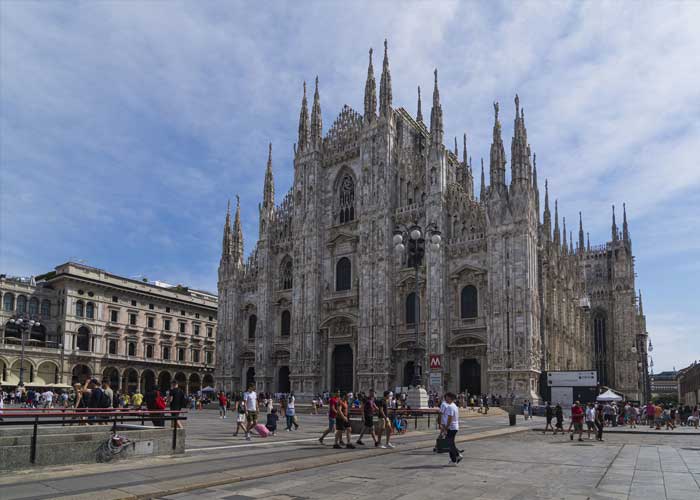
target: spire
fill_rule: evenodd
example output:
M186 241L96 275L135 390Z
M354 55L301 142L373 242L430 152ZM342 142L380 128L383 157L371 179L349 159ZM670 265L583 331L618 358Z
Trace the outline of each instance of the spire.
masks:
M536 156L537 155L533 154L533 163L532 182L535 198L535 205L537 214L537 218L539 222L540 210L540 200L538 184L536 164Z
M627 204L623 203L623 240L626 242L630 241L629 240L629 231L627 219L626 214L626 205Z
M545 183L545 195L544 202L543 225L543 230L546 241L551 241L552 234L551 231L551 215L549 205L548 185L548 181L546 178Z
M579 212L579 230L578 241L579 251L582 253L584 250L584 233L582 223L582 214L583 213Z
M639 295L639 314L640 316L644 314L643 311L643 307L641 290L638 291Z
M443 115L440 100L438 86L438 72L436 68L434 71L434 79L433 104L431 112L430 132L433 145L438 146L443 144L444 129L443 124Z
M230 257L232 245L231 236L231 225L230 202L230 198L228 201L223 233L222 246L222 254L221 259L222 261L226 260Z
M481 176L480 197L480 201L484 201L486 194L485 176L484 169L484 161L482 157L481 159Z
M420 86L418 86L418 91L417 112L416 119L418 123L423 123L423 117L421 107L421 93Z
M567 239L566 220L564 216L562 220L563 222L563 240L562 247L565 255L568 251Z
M231 255L235 263L242 264L243 260L243 251L244 247L240 216L240 199L238 195L236 195L237 205L234 222L232 236Z
M495 114L493 132L493 139L490 152L490 180L491 186L498 186L505 185L505 166L506 162L505 157L505 152L501 135L501 125L498 118L499 110L499 106L498 102L494 102L494 110Z
M572 255L574 254L574 250L573 241L572 231L569 231L569 251L570 255Z
M392 92L391 77L389 68L388 53L387 55L388 46L386 38L384 44L384 55L381 79L380 82L380 99L379 97L380 105L380 116L388 116L390 112L392 103Z
M457 138L455 135L454 140L454 154L457 158L457 160L459 156L458 151L458 147Z
M612 241L615 242L618 240L618 229L616 224L615 215L615 207L616 206L612 205L612 225L611 229Z
M264 188L263 204L262 206L268 210L274 208L274 182L272 168L272 145L273 144L269 143L269 148L267 164L265 175Z
M306 83L304 80L303 87L303 95L300 113L298 131L298 144L297 151L302 152L308 148L310 132L309 125L309 119L308 106L306 94Z
M588 232L586 233L587 243L586 248L589 253L591 249L590 244L590 235Z
M561 240L561 236L559 227L558 206L558 200L555 199L555 215L554 230L553 241L556 248L558 251L560 248Z
M365 89L364 102L364 115L365 123L370 124L376 117L377 100L376 93L376 86L372 61L372 55L373 51L370 47L369 52L369 60L368 71Z
M463 162L465 166L469 165L469 167L471 167L470 162L467 162L468 155L467 152L467 137L465 132L463 135L463 150L462 154Z
M511 144L511 185L524 184L529 183L530 164L529 160L530 154L529 147L527 143L527 134L524 122L524 112L521 111L519 97L517 93L514 100L515 106L514 133Z
M316 76L315 83L314 101L312 107L310 127L311 139L311 144L314 149L320 149L322 144L322 119L318 83L318 76Z

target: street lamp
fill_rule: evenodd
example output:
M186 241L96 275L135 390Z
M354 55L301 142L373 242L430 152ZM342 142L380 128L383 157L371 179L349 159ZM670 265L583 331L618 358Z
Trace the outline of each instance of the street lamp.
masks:
M415 303L414 328L415 326L416 341L414 351L414 362L413 385L415 387L422 386L420 368L421 362L418 345L418 334L420 310L418 272L425 255L425 251L426 235L430 244L435 250L439 249L441 242L441 233L434 222L429 224L423 229L416 223L410 226L401 225L397 225L394 231L393 242L395 251L397 255L406 254L408 263L414 268L415 274L415 291L414 295Z
M9 322L14 325L20 330L21 340L20 368L19 377L19 386L24 386L24 368L23 364L24 358L25 336L26 332L31 331L32 328L36 326L41 326L40 322L30 319L19 317L10 319Z

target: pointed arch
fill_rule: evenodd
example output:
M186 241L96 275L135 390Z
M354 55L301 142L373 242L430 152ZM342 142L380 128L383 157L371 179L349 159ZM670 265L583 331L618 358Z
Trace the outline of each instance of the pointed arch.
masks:
M355 220L355 189L356 183L355 178L352 172L349 168L342 168L338 174L334 183L334 189L337 206L337 223L344 224Z
M280 289L285 290L292 289L293 285L293 262L290 256L286 255L282 260L280 267Z

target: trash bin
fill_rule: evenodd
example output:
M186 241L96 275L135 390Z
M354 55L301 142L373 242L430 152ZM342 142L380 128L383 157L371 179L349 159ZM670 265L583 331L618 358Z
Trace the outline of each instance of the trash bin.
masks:
M512 426L516 425L516 415L512 413L510 413L509 416L509 425Z

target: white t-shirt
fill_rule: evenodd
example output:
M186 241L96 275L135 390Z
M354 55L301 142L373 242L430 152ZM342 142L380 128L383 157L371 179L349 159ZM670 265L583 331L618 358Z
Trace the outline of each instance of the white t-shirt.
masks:
M454 402L452 403L446 404L442 412L442 425L446 427L449 417L452 416L452 420L448 429L449 430L459 430L459 411L457 407Z
M587 422L594 422L595 420L595 408L589 407L588 406L585 413Z
M253 412L257 411L257 395L255 391L250 392L246 392L244 395L244 399L246 404L246 409Z
M46 402L51 403L53 400L53 394L51 391L47 391L43 393L42 396Z
M295 398L294 396L290 396L287 403L287 407L290 409L294 409L295 407Z

